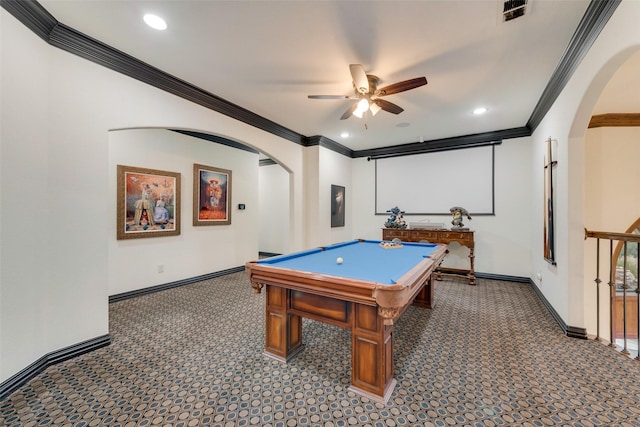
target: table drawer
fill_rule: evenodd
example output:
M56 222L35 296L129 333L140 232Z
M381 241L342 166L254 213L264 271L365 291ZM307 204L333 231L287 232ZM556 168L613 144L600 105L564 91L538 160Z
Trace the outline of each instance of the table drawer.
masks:
M446 238L463 240L468 239L471 237L469 233L459 232L455 232L451 231L446 233Z
M408 240L409 236L409 232L407 230L397 229L383 229L383 240L391 240L395 238L398 238L402 240Z
M438 238L438 236L439 236L437 232L429 231L418 230L413 232L413 240L418 241L423 240L427 240L431 242L435 242Z
M403 229L390 229L386 228L382 230L383 240L390 240L397 238L409 242L418 242L422 240L428 241L431 243L438 243L447 244L455 241L472 248L474 244L474 232L467 230L463 231L447 230L449 229L439 230Z

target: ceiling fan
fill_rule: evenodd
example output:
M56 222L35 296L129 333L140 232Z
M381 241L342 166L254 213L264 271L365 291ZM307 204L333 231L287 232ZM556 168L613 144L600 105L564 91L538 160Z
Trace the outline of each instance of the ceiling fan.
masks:
M395 114L398 114L405 110L397 105L380 98L385 96L394 94L416 88L427 84L426 78L422 77L406 80L380 88L378 88L379 78L373 75L367 75L362 64L350 64L350 70L353 81L355 96L339 95L307 95L311 99L338 99L359 100L359 102L354 103L345 111L340 120L344 120L354 115L362 119L364 113L369 109L373 116L382 110Z

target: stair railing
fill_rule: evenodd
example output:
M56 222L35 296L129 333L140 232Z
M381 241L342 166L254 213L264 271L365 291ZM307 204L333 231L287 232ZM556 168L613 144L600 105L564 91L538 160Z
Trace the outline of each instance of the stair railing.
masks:
M596 285L596 335L595 340L600 341L600 285L602 282L601 278L600 259L600 240L609 240L609 275L608 286L610 287L609 316L609 346L616 349L616 340L614 328L614 308L617 292L617 284L616 275L617 259L614 259L613 252L614 241L623 242L622 309L623 343L622 354L629 355L628 345L627 316L627 299L630 292L634 292L636 296L637 338L640 345L640 284L636 287L635 291L628 291L627 278L627 251L628 245L633 244L637 245L638 253L640 253L640 234L623 233L592 231L585 229L585 239L590 238L596 238L596 277L594 281ZM640 361L640 348L635 359Z

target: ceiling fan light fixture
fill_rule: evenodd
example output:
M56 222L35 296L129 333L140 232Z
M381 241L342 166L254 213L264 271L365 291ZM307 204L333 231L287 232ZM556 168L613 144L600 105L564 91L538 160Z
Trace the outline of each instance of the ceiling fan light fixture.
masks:
M369 109L369 103L367 99L363 99L358 102L358 105L356 109L353 114L354 115L359 118L362 118L364 113Z

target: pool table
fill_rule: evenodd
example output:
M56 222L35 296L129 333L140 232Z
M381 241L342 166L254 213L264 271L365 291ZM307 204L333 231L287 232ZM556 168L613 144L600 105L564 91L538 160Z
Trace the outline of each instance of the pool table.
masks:
M266 313L265 338L265 354L285 363L302 350L302 316L352 330L352 374L350 390L376 401L387 403L397 381L393 378L393 325L410 304L431 308L434 304L432 274L442 261L446 252L446 246L433 244L405 243L389 246L391 242L372 240L355 240L325 247L249 262L245 265L253 288L257 294L266 287L265 307Z

